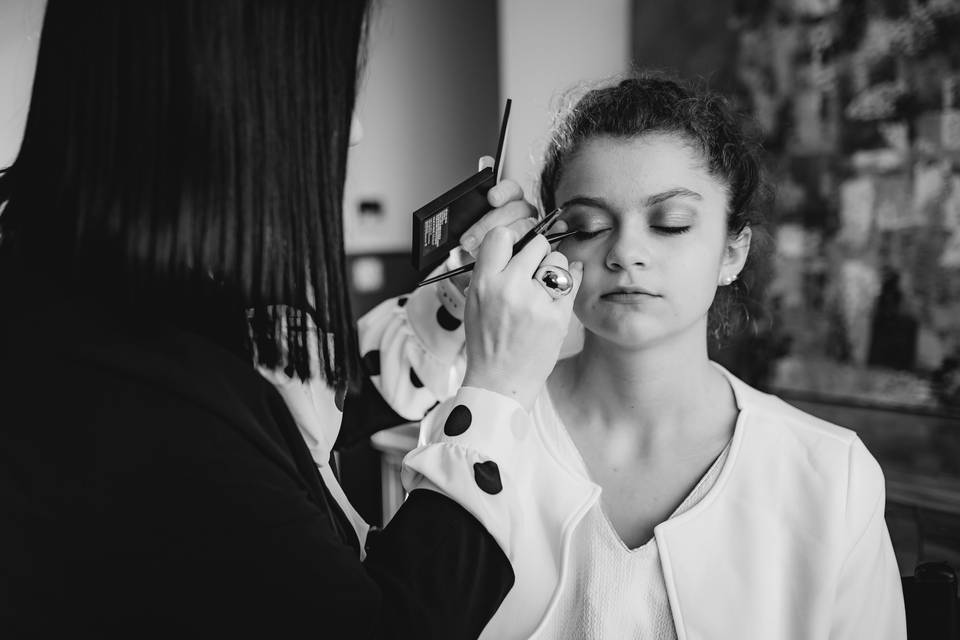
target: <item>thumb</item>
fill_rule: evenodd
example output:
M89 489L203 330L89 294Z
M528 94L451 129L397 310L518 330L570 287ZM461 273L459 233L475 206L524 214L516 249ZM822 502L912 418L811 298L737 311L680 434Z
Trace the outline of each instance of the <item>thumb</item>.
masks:
M494 168L495 161L493 157L488 155L484 155L479 158L478 163L478 171L481 171L486 168Z

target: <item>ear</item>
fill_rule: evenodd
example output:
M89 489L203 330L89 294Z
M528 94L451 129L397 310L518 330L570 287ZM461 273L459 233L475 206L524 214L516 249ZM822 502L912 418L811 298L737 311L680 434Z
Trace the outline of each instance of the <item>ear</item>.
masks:
M745 226L735 239L728 239L724 252L721 268L721 279L726 278L736 278L743 268L747 259L751 245L752 233L750 226Z

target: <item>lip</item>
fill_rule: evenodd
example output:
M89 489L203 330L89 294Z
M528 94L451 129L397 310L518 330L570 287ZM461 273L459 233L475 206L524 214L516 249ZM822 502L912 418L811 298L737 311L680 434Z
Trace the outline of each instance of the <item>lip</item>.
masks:
M613 302L631 303L660 297L660 296L640 287L622 287L613 290L601 295L602 299Z

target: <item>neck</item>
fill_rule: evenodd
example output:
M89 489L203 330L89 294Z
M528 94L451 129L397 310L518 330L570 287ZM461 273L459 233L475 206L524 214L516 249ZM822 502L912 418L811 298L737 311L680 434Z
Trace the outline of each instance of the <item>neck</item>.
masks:
M690 334L702 337L698 340L680 336L641 348L629 349L587 332L583 349L579 354L561 363L551 381L551 389L565 423L580 428L606 432L621 431L632 432L639 448L652 453L667 447L674 449L706 439L729 437L730 420L717 418L736 410L732 395L725 377L709 362L703 331Z

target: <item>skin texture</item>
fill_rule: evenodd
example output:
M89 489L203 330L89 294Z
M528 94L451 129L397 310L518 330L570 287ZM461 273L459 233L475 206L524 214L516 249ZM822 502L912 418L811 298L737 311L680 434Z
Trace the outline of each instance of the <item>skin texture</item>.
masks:
M574 308L580 320L592 334L627 348L640 348L652 342L673 339L686 332L705 336L707 312L719 281L743 267L739 255L727 251L726 217L727 187L706 171L697 153L674 136L659 134L626 140L604 137L590 139L567 164L556 197L565 209L564 219L571 229L579 229L590 234L565 240L561 248L568 258L585 262L584 280ZM617 294L622 289L648 292Z

